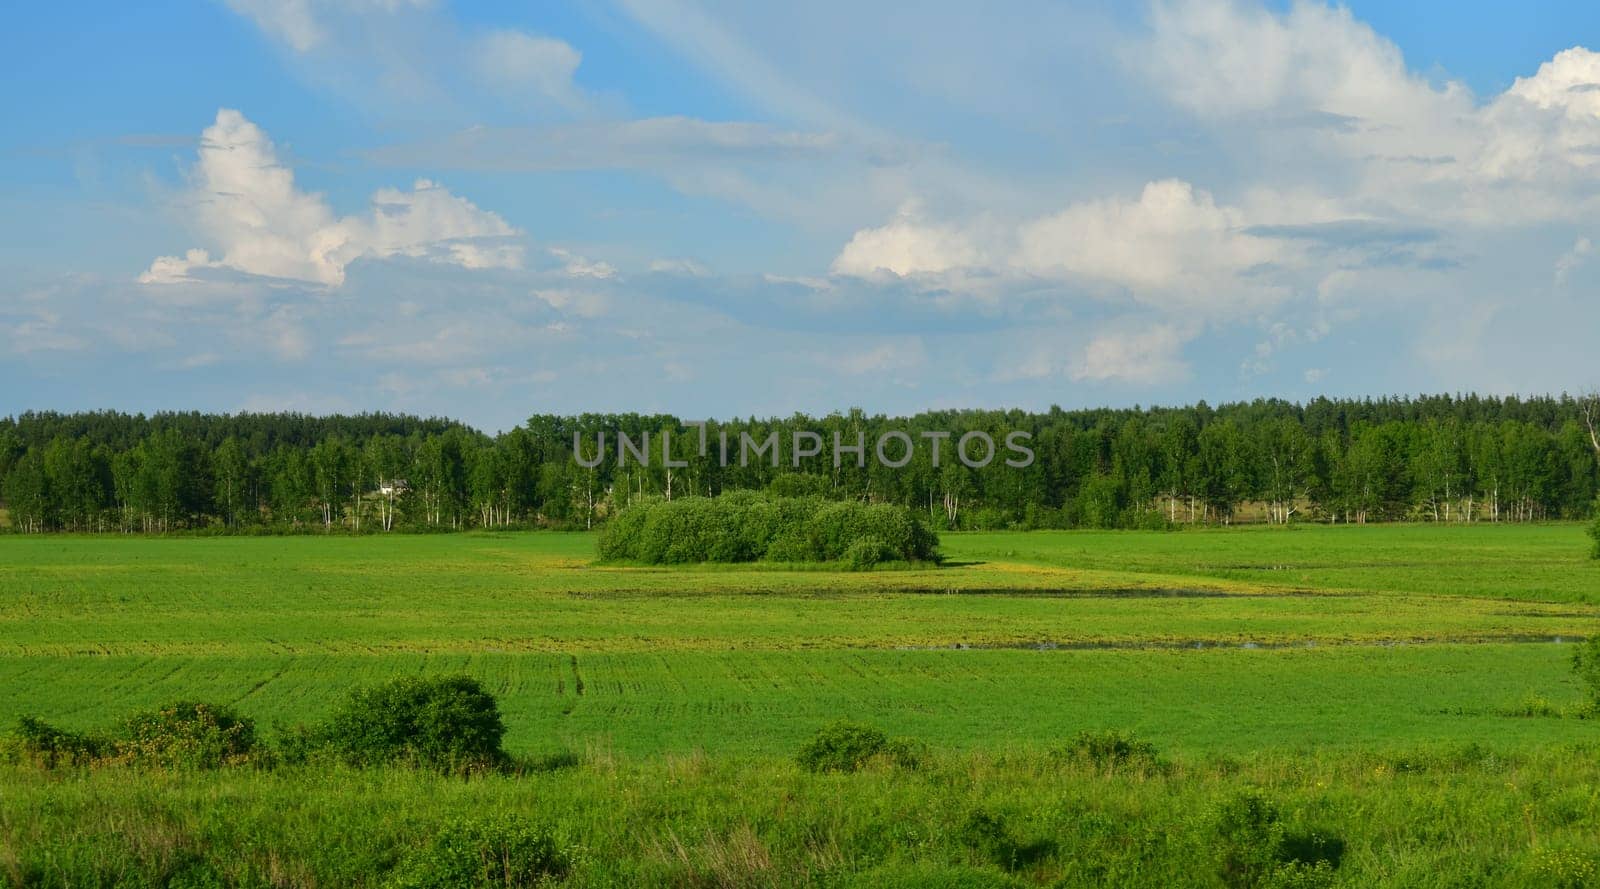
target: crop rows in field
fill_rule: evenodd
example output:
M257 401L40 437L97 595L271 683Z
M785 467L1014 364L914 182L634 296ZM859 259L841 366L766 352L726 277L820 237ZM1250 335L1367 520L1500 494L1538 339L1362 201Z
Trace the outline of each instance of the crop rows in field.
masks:
M1319 650L1099 651L838 651L334 655L211 657L0 658L0 720L30 712L71 725L92 726L138 708L186 697L233 703L266 725L319 718L350 686L409 673L463 671L479 677L498 695L510 727L509 746L526 750L596 746L632 753L698 750L781 755L820 724L841 717L869 720L896 732L958 746L1041 745L1086 728L1133 728L1173 749L1236 751L1323 745L1372 748L1487 736L1521 743L1590 738L1594 727L1585 721L1506 716L1530 693L1563 703L1579 696L1566 670L1569 645L1519 645L1351 647Z

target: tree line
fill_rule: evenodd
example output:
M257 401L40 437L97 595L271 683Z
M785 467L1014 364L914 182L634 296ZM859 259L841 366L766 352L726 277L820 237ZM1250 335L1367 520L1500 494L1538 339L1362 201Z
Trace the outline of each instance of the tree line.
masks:
M699 428L671 415L620 414L536 415L517 428L492 436L452 420L392 415L33 413L0 419L0 489L10 530L25 532L215 532L448 530L517 527L591 528L633 501L745 490L909 506L926 512L935 528L1113 528L1237 522L1524 522L1589 516L1600 491L1600 412L1591 398L1436 396L1371 399L1260 400L1222 405L1076 410L951 410L893 418L863 412L707 421L707 435L785 441L783 460L721 461L715 444L702 455ZM1023 431L1036 458L1023 469L996 460L980 468L918 447L903 467L825 454L791 459L787 444L797 432L871 445L889 431L958 437L979 430L997 441ZM594 452L602 436L614 442L619 434L671 445L648 463Z

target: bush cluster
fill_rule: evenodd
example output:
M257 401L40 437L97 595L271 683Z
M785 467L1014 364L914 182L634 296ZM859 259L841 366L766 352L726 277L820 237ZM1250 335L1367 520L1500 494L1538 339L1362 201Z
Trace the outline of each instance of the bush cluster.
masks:
M185 701L132 715L107 734L80 733L59 728L27 715L18 720L17 742L24 755L46 767L85 765L102 762L161 768L214 768L263 762L270 754L257 738L253 721L222 705Z
M662 564L710 562L835 562L860 571L887 562L937 562L937 537L920 513L898 506L847 501L829 501L816 496L792 497L738 490L714 498L696 497L644 501L621 510L601 532L598 552L604 560Z
M290 729L275 752L258 739L253 721L222 705L182 701L130 716L107 733L81 733L62 729L28 715L21 718L12 744L25 758L48 768L106 763L165 768L213 768L250 764L269 764L279 757L293 763L324 756L355 766L398 764L452 773L482 771L512 764L501 746L505 728L495 698L470 676L405 677L354 689L324 724ZM555 760L530 764L533 769L558 768L570 763Z
M1098 770L1107 772L1128 771L1143 773L1159 771L1165 767L1159 757L1155 745L1131 733L1117 730L1081 731L1065 745L1053 751L1055 757L1064 761L1085 763Z
M1277 807L1269 800L1255 793L1244 793L1223 801L1213 815L1214 849L1219 875L1226 885L1243 889L1303 887L1325 887L1331 885L1345 850L1345 841L1329 832L1316 829L1292 829L1284 821Z
M477 771L505 766L509 760L501 745L505 727L495 698L470 676L458 675L435 677L405 677L354 689L326 723L302 731L297 738L297 756L325 751L348 764L358 766L401 764L454 773Z
M797 760L802 768L812 772L855 772L876 759L904 768L916 768L923 757L916 743L902 739L890 739L881 731L873 727L842 721L838 721L821 729L798 751Z
M982 809L976 809L971 812L956 834L957 839L989 862L1009 871L1027 868L1052 855L1057 851L1057 842L1044 836L1028 840L1018 838L1003 816L992 814Z

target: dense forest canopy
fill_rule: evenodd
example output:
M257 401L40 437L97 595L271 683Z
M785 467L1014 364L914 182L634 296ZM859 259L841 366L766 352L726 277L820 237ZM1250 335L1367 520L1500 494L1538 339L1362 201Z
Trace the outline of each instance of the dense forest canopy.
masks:
M0 486L11 530L119 532L206 529L221 531L452 529L518 526L591 527L631 501L751 489L787 495L901 504L926 511L938 528L1148 527L1237 521L1526 521L1589 516L1600 488L1600 453L1583 400L1567 397L1438 396L1356 400L1317 399L1303 405L1280 400L1170 408L933 411L896 419L862 412L709 422L709 434L790 440L796 431L871 443L886 431L984 432L997 441L1024 431L1037 459L1021 470L999 461L977 469L947 457L937 467L922 447L903 468L823 455L793 461L785 443L783 460L721 463L715 449L701 457L697 429L672 416L631 414L535 415L520 427L492 436L453 421L384 414L316 417L297 414L29 413L0 420ZM660 439L670 432L673 462L607 459L590 468L574 459L573 447L592 448L600 435Z

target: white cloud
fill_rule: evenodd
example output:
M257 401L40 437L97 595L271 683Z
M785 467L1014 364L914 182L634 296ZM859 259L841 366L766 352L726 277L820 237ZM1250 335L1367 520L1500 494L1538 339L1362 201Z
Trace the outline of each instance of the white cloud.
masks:
M1147 385L1166 383L1187 378L1189 370L1181 355L1182 348L1189 336L1173 325L1156 325L1140 330L1106 331L1093 338L1069 369L1069 377L1075 381L1111 381Z
M1041 276L1064 273L1092 278L1129 288L1139 300L1160 304L1216 305L1220 303L1255 302L1272 298L1269 290L1237 280L1238 274L1277 258L1282 248L1269 241L1244 234L1245 221L1239 209L1218 206L1210 194L1178 179L1147 183L1136 202L1113 198L1075 204L1054 215L1021 226L1015 266Z
M915 370L925 365L928 357L923 341L917 337L908 337L879 343L863 349L837 351L815 355L817 362L823 366L843 375L858 376L877 374L893 374Z
M1554 280L1557 287L1565 287L1572 273L1587 263L1594 252L1594 245L1588 237L1579 237L1571 249L1559 257L1555 265Z
M917 274L936 274L978 265L986 261L982 252L974 243L971 236L952 227L933 224L923 220L916 204L909 204L902 208L895 219L882 227L864 229L857 232L832 263L832 271L836 274L869 277L887 272L902 277Z
M925 221L915 209L905 209L888 225L858 231L833 262L833 273L858 277L936 275L973 270L1102 284L1126 289L1136 302L1219 314L1269 304L1281 298L1283 291L1258 280L1245 280L1245 272L1291 255L1293 246L1249 234L1243 210L1218 205L1210 194L1178 179L1147 183L1137 199L1112 198L1074 203L1057 213L1017 224L1011 231L998 234Z
M183 256L158 256L138 279L145 284L169 284L192 280L196 270L216 269L337 286L343 282L347 264L362 257L412 256L473 268L516 267L521 263L521 247L506 240L519 233L501 218L427 180L418 180L410 191L384 188L375 193L369 215L336 217L322 195L303 191L295 183L293 171L279 161L275 147L263 131L237 111L223 108L203 134L186 201L199 234L218 248L218 257L203 249L192 249Z
M610 298L605 294L597 292L557 288L536 290L533 295L553 308L563 313L582 318L596 318L606 314L610 306Z
M1262 158L1259 180L1285 179L1323 190L1351 216L1373 211L1439 222L1453 220L1498 226L1585 217L1598 205L1594 172L1600 168L1600 55L1579 46L1563 51L1499 95L1480 103L1465 86L1450 81L1437 86L1408 69L1399 48L1340 7L1298 0L1283 14L1241 0L1178 0L1155 5L1150 36L1127 49L1126 60L1172 101L1231 141L1254 142Z
M564 271L568 276L576 278L607 279L614 278L617 273L614 267L603 261L592 260L563 248L550 248L548 252L554 257L564 263Z
M578 107L584 99L572 80L582 59L581 53L561 40L517 31L496 30L479 38L472 59L479 76L497 88L516 94L542 97L567 107Z
M298 361L307 358L311 352L310 336L295 310L288 306L279 306L253 326L274 356L282 361Z
M431 0L227 0L229 7L254 21L262 30L300 53L311 51L327 38L328 17L333 16L385 12L391 13L407 8L425 8L431 5Z

